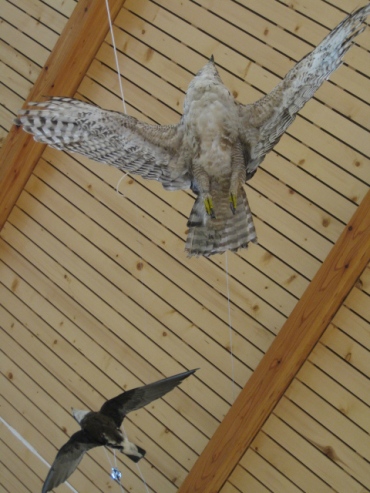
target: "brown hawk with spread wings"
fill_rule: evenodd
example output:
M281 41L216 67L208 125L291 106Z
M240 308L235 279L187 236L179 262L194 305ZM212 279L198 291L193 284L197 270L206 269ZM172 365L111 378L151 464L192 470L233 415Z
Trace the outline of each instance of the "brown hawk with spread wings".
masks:
M36 140L61 150L77 152L102 163L113 165L127 172L160 181L166 190L191 189L197 196L188 221L189 230L185 248L190 256L197 255L207 256L229 250L236 251L256 241L256 235L243 184L253 176L258 166L294 120L297 113L321 85L340 64L355 37L363 31L366 18L370 12L370 3L347 17L309 54L293 67L286 76L272 91L253 104L243 105L236 101L222 82L212 57L191 82L186 94L183 116L177 125L151 125L121 113L106 110L78 100L67 98L53 98L48 101L29 104L30 108L20 111L16 123L32 134Z

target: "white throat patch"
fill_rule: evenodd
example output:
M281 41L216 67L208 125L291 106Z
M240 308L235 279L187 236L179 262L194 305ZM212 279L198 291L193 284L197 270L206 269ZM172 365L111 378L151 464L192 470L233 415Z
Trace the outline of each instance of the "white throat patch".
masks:
M87 414L91 412L90 411L84 410L79 410L72 408L72 414L75 419L79 424Z

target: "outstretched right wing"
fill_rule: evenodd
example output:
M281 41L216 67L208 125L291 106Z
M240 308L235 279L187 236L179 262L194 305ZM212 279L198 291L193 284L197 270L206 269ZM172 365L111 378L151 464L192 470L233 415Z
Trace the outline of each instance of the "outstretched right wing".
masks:
M113 418L117 426L120 427L124 418L128 413L138 409L163 396L181 383L186 378L192 374L197 370L190 370L158 381L151 384L136 388L123 393L107 401L100 410L100 413L107 415Z
M47 144L59 150L65 150L79 153L99 162L112 165L130 173L140 175L144 178L160 181L166 189L185 189L190 188L190 179L188 171L179 159L179 150L181 146L182 136L182 125L151 125L140 121L133 117L118 112L110 111L76 99L55 97L47 101L36 103L29 103L29 108L20 111L15 124L22 126L25 131L32 134L36 141Z
M82 459L85 452L96 446L89 441L84 431L80 430L71 436L69 440L59 451L50 469L43 486L42 493L46 493L57 487L59 485L67 480L77 467Z
M355 37L365 29L364 23L370 12L370 3L347 17L333 30L329 33L319 45L292 68L281 82L269 93L253 104L245 105L239 105L240 129L240 137L247 150L248 156L247 173L253 173L269 151L277 144L280 138L294 120L298 112L322 84L341 64L344 55L352 45Z

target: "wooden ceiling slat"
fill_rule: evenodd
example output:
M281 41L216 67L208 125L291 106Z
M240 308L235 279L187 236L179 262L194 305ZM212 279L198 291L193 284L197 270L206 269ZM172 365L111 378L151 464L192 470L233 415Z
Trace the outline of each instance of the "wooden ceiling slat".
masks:
M35 83L39 72L39 68L35 62L25 57L24 54L20 53L12 46L0 40L0 48L1 52L2 62L13 69L14 71L28 81ZM17 67L12 67L12 61L16 58L17 60Z
M29 37L36 40L42 46L48 48L54 46L58 38L58 34L53 30L50 29L33 17L32 17L22 10L20 5L15 6L9 2L4 2L2 9L3 18L10 24L14 26Z
M368 263L370 254L370 217L368 213L370 205L370 191L364 199L305 292L264 357L218 428L181 487L179 493L213 492L220 491L223 485L275 406L332 319L346 296Z
M20 478L23 484L23 485L27 485L24 491L28 492L34 490L32 491L37 491L39 488L39 479L33 472L15 453L12 449L12 442L4 443L3 441L4 450L7 450L2 456L2 461L6 469L13 472L14 476ZM12 491L22 492L24 488L20 488ZM18 472L20 470L22 470L22 474L21 478Z
M350 309L352 308L342 305L340 309L336 315L335 319L333 323L344 332L354 339L360 344L369 350L370 350L370 347L368 322L359 316Z
M309 470L327 484L330 485L330 491L334 491L343 493L351 491L361 491L356 480L352 477L344 472L342 468L336 464L334 460L326 455L322 451L306 438L307 434L306 431L303 436L285 419L281 419L273 413L264 427L264 431L276 442L278 443ZM306 489L305 491L322 491L321 489L313 490ZM316 439L316 443L321 440ZM305 420L307 417L303 415Z
M8 102L9 106L14 106L16 103L18 109L23 102L23 99L17 95L16 95L7 87L4 84L2 87L2 97ZM1 106L0 111L0 124L4 129L8 130L11 122L13 118L13 115L9 108L4 107L6 106ZM5 136L4 139L5 141Z
M19 100L21 99L23 105L23 100L27 95L32 87L32 83L28 81L17 73L11 68L1 61L0 64L0 81L5 87L10 80L12 83L11 90L9 90L9 99L14 100L19 106ZM7 106L9 109L11 105L7 104ZM16 109L20 108L18 106Z
M53 31L58 33L58 36L62 32L66 22L66 17L69 18L75 5L74 0L71 2L56 2L55 0L49 5L45 2L38 2L34 0L18 0L12 4L14 4L31 18L37 19L37 23L46 26ZM61 3L65 4L65 12L62 11L62 7Z
M310 361L345 388L349 390L354 395L365 403L370 407L370 380L364 375L351 366L347 361L340 358L320 342L315 348L310 357Z
M343 493L351 491L361 491L359 485L368 486L369 482L369 472L368 461L362 457L360 452L352 449L350 444L344 443L342 437L339 438L329 430L324 427L318 420L318 416L311 417L307 411L301 408L304 403L297 405L284 395L274 411L274 415L286 423L301 436L302 436L318 450L326 455L328 460L332 463L332 472L331 477L327 477L327 481L335 491ZM331 419L335 420L335 414L334 412ZM367 435L362 431L362 437ZM301 456L301 460L304 460L304 456ZM348 427L348 423L344 427Z
M336 409L345 412L350 421L370 434L370 423L368 406L361 400L357 397L349 390L345 388L319 368L308 360L302 368L297 376L298 380L303 383L314 392L324 397L326 402L330 404Z
M301 491L291 480L291 478L284 475L275 466L263 457L252 448L249 448L243 458L244 462L244 468L242 463L239 464L239 467L244 469L252 475L266 487L270 491L274 493L301 493ZM243 493L246 491L243 482L237 483L235 482ZM252 488L250 491L254 491Z
M361 455L361 459L356 458L357 462L362 462L362 458L366 461L369 461L370 455L370 437L367 433L349 420L343 411L333 409L325 400L325 394L321 396L317 394L302 383L296 378L289 387L285 395L289 400L297 405L322 426L331 432L333 436L337 437L354 450L353 455ZM337 455L341 455L341 460L344 460L342 455L336 449ZM360 474L356 474L356 478L360 479ZM324 438L321 443L325 442ZM364 462L361 466L364 467Z
M255 439L252 446L255 451L269 463L278 470L302 491L307 491L325 493L333 493L332 488L326 484L303 463L299 461L297 457L287 451L282 445L274 440L268 435L262 431ZM241 468L252 469L252 466L249 461L247 452L237 467ZM232 481L236 471L236 468L229 480Z
M9 24L4 20L1 26L1 32L3 39L8 41L12 47L20 53L25 56L37 65L42 65L42 61L45 61L47 57L48 51L46 48L39 44L34 40L25 35L24 33L18 30L13 26Z
M330 349L340 357L348 361L351 365L370 379L370 368L369 351L361 345L349 335L338 329L335 325L331 325L326 331L320 342Z
M0 463L3 468L3 473L2 480L8 489L5 489L5 486L1 485L0 484L0 489L1 493L9 493L15 491L22 493L22 491L27 491L25 492L29 493L29 490L23 489L25 488L15 476L13 476L11 472L5 466L1 461Z
M74 95L92 60L108 32L109 26L106 11L105 2L98 2L91 0L80 0L72 14L29 95L28 100L38 100L46 95L59 95L70 96ZM0 152L0 181L2 185L0 192L0 229L3 226L12 208L42 153L44 147L34 141L32 137L13 126ZM111 16L113 20L124 3L124 0L110 0Z

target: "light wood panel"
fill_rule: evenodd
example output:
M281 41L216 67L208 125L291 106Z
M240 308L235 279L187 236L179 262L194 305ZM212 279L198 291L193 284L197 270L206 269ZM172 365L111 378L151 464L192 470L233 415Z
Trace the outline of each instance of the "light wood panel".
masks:
M206 259L187 259L184 250L186 221L194 199L186 192L167 193L159 184L126 177L115 190L122 173L80 157L46 149L2 230L0 244L0 279L1 371L5 382L0 414L50 463L57 449L77 429L69 407L95 408L114 393L192 367L201 368L194 377L164 399L128 418L125 426L130 438L148 450L140 466L151 491L177 492L243 386L251 376L369 190L369 29L346 56L346 63L321 88L246 187L260 243L237 255L229 254L227 259L234 362L231 366L228 303L224 255ZM270 90L293 64L359 3L345 0L332 4L319 0L288 2L227 1L128 0L117 15L114 28L128 112L146 121L167 123L178 122L188 82L213 52L223 80L241 102L251 102ZM368 303L370 276L366 269L277 407L221 489L223 493L308 491L365 491L368 459L369 408L368 393L370 334ZM75 4L73 0L4 0L1 35L0 123L4 137L36 78ZM2 434L1 453L7 456L0 487L9 492L39 490L48 468L7 430ZM75 95L114 110L122 108L110 35L102 42ZM78 491L120 491L109 477L110 464L103 450L95 450L84 459L70 481ZM146 491L136 466L121 456L118 462L125 490ZM71 491L64 484L56 491ZM94 21L107 21L104 15Z

